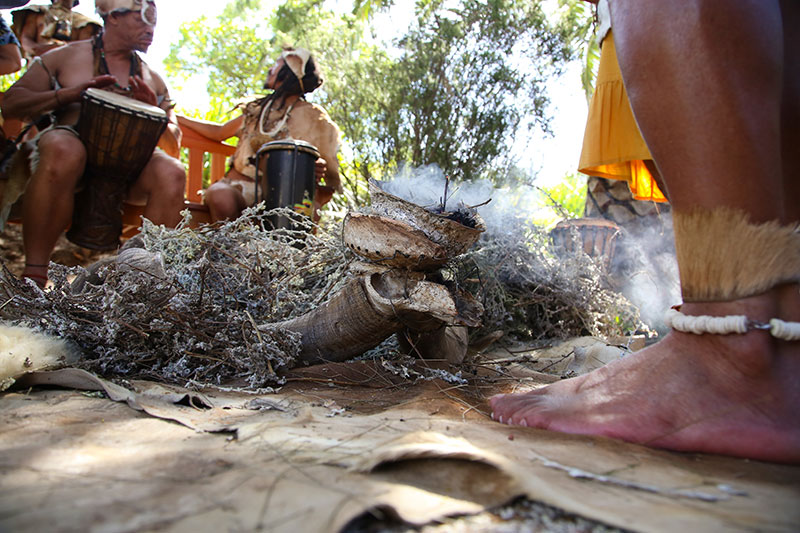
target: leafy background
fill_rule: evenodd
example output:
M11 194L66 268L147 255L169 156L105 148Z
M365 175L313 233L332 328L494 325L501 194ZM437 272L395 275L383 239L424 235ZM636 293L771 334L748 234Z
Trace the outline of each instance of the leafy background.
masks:
M588 98L597 62L597 48L592 41L593 15L590 4L577 0L558 0L556 10L545 11L547 2L512 0L418 0L412 3L387 0L356 0L347 5L316 0L288 0L275 9L260 0L232 0L217 18L200 17L181 26L179 39L173 44L164 66L171 84L178 85L199 74L207 77L208 104L200 109L178 108L186 115L217 121L229 120L236 105L260 92L268 68L285 44L310 48L323 69L325 84L308 98L324 107L344 133L340 162L346 194L333 200L333 212L367 202L367 178L385 179L404 169L435 164L454 182L488 179L498 187L536 187L537 174L521 168L511 148L515 138L537 128L550 134L547 82L562 73L568 62L578 60L584 65L582 78ZM541 194L542 222L552 223L561 218L582 216L585 197L585 179L571 174ZM385 36L387 22L398 19L410 21L407 28L394 27L395 35Z

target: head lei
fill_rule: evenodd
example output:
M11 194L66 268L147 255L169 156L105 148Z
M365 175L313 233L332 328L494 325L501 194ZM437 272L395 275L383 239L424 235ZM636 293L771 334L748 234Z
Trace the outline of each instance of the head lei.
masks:
M104 18L109 15L115 13L124 13L132 11L139 12L143 21L147 24L153 26L156 24L156 5L155 0L95 0L97 14Z

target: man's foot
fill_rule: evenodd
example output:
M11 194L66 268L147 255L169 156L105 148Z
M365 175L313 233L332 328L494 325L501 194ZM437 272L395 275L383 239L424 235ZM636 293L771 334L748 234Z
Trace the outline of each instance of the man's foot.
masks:
M26 264L26 265L23 271L22 278L31 278L40 288L44 289L47 285L49 280L48 277L48 265L36 265Z
M607 436L650 446L680 451L714 453L779 462L800 462L800 350L800 342L778 341L763 331L752 331L742 335L698 335L674 332L655 345L581 377L566 380L526 393L495 396L490 400L494 419L508 424L535 427L575 434ZM762 322L774 317L798 320L773 298L760 296L730 303L684 305L682 311L689 315L710 314L714 315L743 314Z

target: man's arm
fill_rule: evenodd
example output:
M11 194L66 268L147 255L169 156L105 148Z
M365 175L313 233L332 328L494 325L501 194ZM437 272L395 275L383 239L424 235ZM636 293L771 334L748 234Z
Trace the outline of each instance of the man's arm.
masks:
M341 179L339 173L339 164L337 156L340 143L340 133L338 127L325 112L318 123L318 125L322 129L318 149L321 155L325 160L326 167L325 176L325 184L333 189L337 192L342 192Z
M9 74L18 71L22 67L20 48L20 44L16 36L1 15L0 18L0 75Z
M59 41L39 42L40 33L44 26L44 13L30 13L25 19L24 24L20 33L20 40L23 50L25 50L29 57L35 57L40 56L52 49L65 44Z
M15 44L6 44L0 46L0 75L10 74L21 69L22 64L19 46Z
M167 114L169 124L159 140L158 146L168 154L176 159L180 157L180 146L182 137L182 133L178 124L177 116L172 109L169 98L169 94L163 81L154 72L150 71L150 78L155 87L149 85L139 76L133 76L129 80L133 98L148 104L164 109ZM160 103L158 94L163 99Z
M50 75L41 62L35 62L17 82L5 92L0 106L3 116L8 119L35 119L47 112L59 109L80 101L81 95L87 88L94 87L101 88L112 84L117 80L112 76L105 75L93 78L81 84L56 90L51 87Z
M225 123L221 124L198 120L183 116L178 116L178 122L180 126L188 128L212 140L220 142L235 136L242 127L243 119L243 114Z
M169 155L177 159L180 159L180 149L182 137L182 132L178 124L177 116L173 110L169 110L167 114L169 121L167 128L159 141L158 146Z

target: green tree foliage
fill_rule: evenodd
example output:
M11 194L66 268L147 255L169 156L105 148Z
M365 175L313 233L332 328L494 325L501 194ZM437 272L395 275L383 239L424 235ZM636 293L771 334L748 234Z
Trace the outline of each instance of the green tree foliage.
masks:
M595 6L582 0L559 0L559 6L560 20L558 26L565 41L569 42L577 52L583 64L583 68L581 78L582 86L588 100L591 96L599 64L600 48L595 39Z
M203 16L181 27L179 41L171 46L170 54L165 60L165 68L170 77L179 81L195 75L209 75L207 90L210 95L233 102L252 94L263 84L264 75L273 55L265 46L266 28L264 24L254 24L248 20L248 14L258 10L258 2L253 2L254 8L246 7L247 2L240 1L232 5L244 4L238 12L230 7L214 22Z
M576 173L567 176L559 183L553 186L540 189L545 196L549 205L557 213L559 218L579 218L583 216L585 208L587 189L587 184L585 176Z
M391 95L393 113L387 119L387 134L384 139L386 161L414 166L435 163L454 179L503 176L510 163L504 155L509 154L513 135L522 128L547 127L544 83L547 78L560 72L560 66L573 55L557 29L550 26L538 2L515 0L463 0L454 8L446 7L454 3L441 0L422 0L417 3L417 21L398 43L403 53L396 67L395 88Z
M386 27L375 22L393 4L392 0L355 0L351 12L332 12L323 0L288 0L269 12L259 0L233 0L216 21L202 17L181 27L181 38L173 47L165 65L169 76L176 80L188 75L207 74L209 94L222 101L233 103L260 91L268 69L283 45L303 46L313 51L324 72L325 84L308 98L326 108L343 133L345 148L340 158L345 184L354 200L363 194L366 177L383 177L404 166L438 165L453 179L489 178L504 182L513 172L510 145L515 135L535 126L547 129L545 82L581 50L579 22L586 25L586 14L568 15L580 2L574 1L553 24L546 17L539 2L527 0L416 0L412 25L387 45Z

